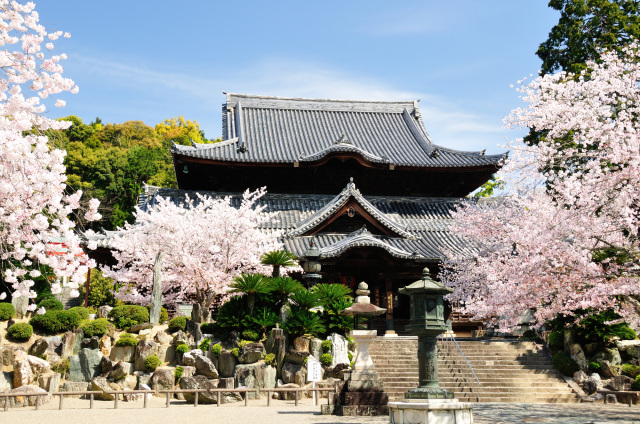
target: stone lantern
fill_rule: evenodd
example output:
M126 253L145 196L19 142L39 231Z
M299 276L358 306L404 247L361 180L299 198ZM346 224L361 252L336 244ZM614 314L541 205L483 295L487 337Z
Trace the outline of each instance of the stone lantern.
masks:
M302 262L302 267L305 272L302 277L309 287L311 287L316 284L320 281L322 277L319 273L321 270L321 265L319 261L318 261L321 255L320 251L314 246L314 242L310 241L309 247L304 253L304 260L300 262Z
M444 301L443 296L452 293L453 290L430 278L428 268L424 268L422 279L400 289L398 293L410 296L410 324L406 326L406 330L418 336L419 386L407 392L404 398L425 399L452 399L454 395L439 386L438 379L437 336L447 331L444 314Z

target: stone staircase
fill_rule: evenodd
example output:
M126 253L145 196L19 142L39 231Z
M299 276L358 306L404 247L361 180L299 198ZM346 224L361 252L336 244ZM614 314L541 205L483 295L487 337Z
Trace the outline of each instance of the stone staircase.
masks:
M472 384L473 378L466 363L460 355L446 354L451 346L439 340L439 380L442 387L454 393L455 398L468 402L512 402L535 403L580 403L580 397L575 394L563 378L553 367L549 358L532 342L469 340L460 340L458 343L480 382L479 386ZM382 380L390 401L400 401L404 396L404 392L418 386L417 337L396 337L390 338L378 337L370 345L371 357Z

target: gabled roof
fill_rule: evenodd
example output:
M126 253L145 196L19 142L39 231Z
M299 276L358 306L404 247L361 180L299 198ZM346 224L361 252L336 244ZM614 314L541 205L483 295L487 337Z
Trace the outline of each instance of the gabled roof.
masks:
M406 226L401 225L389 218L382 212L370 203L360 192L356 187L352 179L341 193L331 200L322 208L312 215L296 224L295 228L289 231L284 235L287 237L292 237L304 235L321 226L326 223L329 219L334 218L350 200L361 207L369 216L372 220L372 224L386 229L388 233L407 239L416 239L414 235L406 231Z
M340 240L332 244L319 249L322 258L333 258L339 256L349 249L360 247L373 247L382 249L394 257L402 259L426 259L416 251L409 252L393 245L383 238L375 236L363 227L363 228L357 231L350 233Z
M504 155L485 156L483 152L466 152L450 149L433 144L424 126L416 101L395 102L327 100L269 97L237 94L227 94L227 100L223 108L223 142L211 144L172 145L172 154L196 159L222 162L284 164L296 166L301 163L321 162L335 154L349 154L373 164L387 164L391 167L453 168L497 166Z

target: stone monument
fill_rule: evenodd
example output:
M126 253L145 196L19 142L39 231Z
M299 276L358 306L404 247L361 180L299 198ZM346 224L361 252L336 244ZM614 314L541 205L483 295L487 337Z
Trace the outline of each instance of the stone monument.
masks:
M358 317L365 317L369 318L385 313L386 309L378 307L370 303L368 285L361 281L356 292L357 296L353 305L340 312L342 316L353 316L355 324L350 336L356 341L358 348L352 372L344 374L345 382L341 395L341 415L382 415L387 413L388 395L384 393L382 381L380 380L370 356L369 345L377 335L377 331L369 329L365 330L358 329Z
M404 400L400 402L392 402L388 403L390 423L399 424L469 424L473 422L472 406L468 403L461 403L454 399L452 393L440 387L438 380L438 363L436 337L448 330L444 318L444 303L443 296L452 292L453 290L430 278L428 268L424 268L423 273L423 278L399 290L400 294L410 295L410 307L411 321L405 328L418 336L419 386L406 392Z

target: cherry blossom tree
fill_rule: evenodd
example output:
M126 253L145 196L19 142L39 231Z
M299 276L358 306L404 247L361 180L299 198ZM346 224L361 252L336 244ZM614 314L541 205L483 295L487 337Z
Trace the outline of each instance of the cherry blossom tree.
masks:
M89 267L93 265L81 250L71 217L79 202L81 192L65 195L65 168L63 164L64 151L50 146L44 130L67 128L71 123L55 121L45 116L46 105L40 102L62 92L78 93L78 88L72 80L63 77L62 60L66 59L66 54L53 54L55 41L62 36L69 37L60 31L49 32L39 23L39 16L33 3L21 4L15 1L0 0L0 66L2 73L0 80L0 259L4 272L4 280L13 285L13 297L26 296L34 299L33 278L41 277L44 267L57 277L67 277L74 296ZM91 200L85 216L88 220L98 219L97 201ZM63 252L51 242L62 239L66 248ZM53 283L53 293L59 293L62 288L59 283ZM61 108L66 103L58 98L54 105ZM34 310L36 305L29 305L29 309Z
M604 52L599 63L589 62L587 70L578 75L562 73L540 77L519 89L528 107L515 110L506 120L510 127L527 127L543 135L538 145L528 145L517 141L510 144L513 154L499 174L510 181L511 193L497 200L464 203L455 214L452 230L466 238L475 249L473 254L452 254L441 274L443 281L456 289L450 300L463 303L465 311L480 317L503 317L502 326L511 327L517 324L518 317L525 309L533 309L537 325L559 314L571 315L577 311L596 311L612 308L628 319L633 319L632 310L638 306L633 297L640 293L640 248L638 234L640 223L640 55L637 44L624 48L624 55Z
M118 264L113 267L104 269L104 274L125 285L117 296L121 299L134 303L147 304L151 296L153 264L162 251L162 279L164 304L172 305L187 300L192 300L195 313L191 315L195 322L207 321L211 305L219 304L228 298L227 291L234 278L244 273L260 272L265 273L271 269L261 263L261 255L265 252L275 250L281 247L278 241L279 232L259 228L273 217L256 203L264 195L265 189L252 192L246 191L238 205L231 204L238 200L230 197L218 198L200 195L195 198L186 197L183 205L162 197L145 212L137 208L135 224L125 224L120 236L115 238L112 252Z

